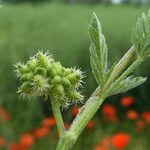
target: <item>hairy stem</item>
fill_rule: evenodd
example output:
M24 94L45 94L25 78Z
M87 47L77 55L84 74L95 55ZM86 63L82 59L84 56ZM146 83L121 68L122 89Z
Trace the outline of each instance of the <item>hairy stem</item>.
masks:
M103 87L98 86L94 93L92 95L87 101L84 106L82 106L78 115L77 115L68 131L65 132L64 135L61 136L58 143L57 150L67 150L71 148L73 146L80 134L83 130L87 124L94 115L99 108L102 103L106 97L102 94L104 94L106 89L111 85L122 72L131 61L133 57L134 53L135 55L134 47L131 47L128 51L118 63L115 67L106 83Z
M110 86L108 89L109 90L106 90L105 94L104 92L105 97L109 96L108 93L113 90L114 87L115 89L115 85L116 86L123 80L134 70L144 61L142 57L138 57L126 70L122 73L118 79L116 79L116 81L112 84Z
M59 137L60 137L65 130L65 128L64 124L60 110L60 106L52 100L51 99L51 103L53 112L55 118L58 131Z
M134 47L132 46L122 58L116 65L112 72L110 77L106 83L104 87L104 89L107 89L114 81L122 72L131 61L135 53Z
M76 118L73 122L69 130L69 132L73 133L74 137L74 142L75 142L80 134L83 130L87 124L91 119L99 108L102 103L104 99L102 98L95 97L91 97L84 106L84 107L81 108L81 110Z
M80 134L83 130L87 124L91 119L94 115L102 103L104 99L96 96L98 92L98 90L97 88L93 95L87 100L87 101L83 107L82 106L78 115L77 115L68 131L66 131L64 135L61 137L60 138L58 143L57 150L67 150L73 146ZM62 149L63 148L65 149Z

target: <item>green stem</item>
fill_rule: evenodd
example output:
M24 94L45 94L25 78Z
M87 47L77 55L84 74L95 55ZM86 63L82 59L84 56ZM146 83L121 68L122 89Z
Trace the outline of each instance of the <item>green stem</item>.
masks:
M110 76L103 89L106 90L114 81L122 72L131 61L135 53L134 47L132 46L128 51L117 64L113 70Z
M60 110L60 106L52 100L51 99L51 103L53 112L55 118L58 131L59 137L60 137L65 130L65 128L64 124Z
M142 57L138 57L135 62L134 62L127 68L128 69L124 71L116 81L112 84L110 86L106 91L104 94L106 98L107 97L109 96L108 93L109 93L123 80L134 70L144 61Z
M102 103L104 100L103 98L93 97L91 97L85 104L81 109L78 115L73 122L69 130L69 132L73 133L74 137L74 142L75 142L80 134L83 130L87 124L91 119L99 108Z
M134 52L134 47L131 47L129 50L118 63L115 67L110 76L110 77L103 88L99 86L98 87L89 99L85 104L80 110L79 114L77 115L68 131L64 132L64 133L59 139L57 147L57 150L68 150L73 146L80 134L83 130L87 124L94 115L99 108L105 98L103 94L104 94L105 90L111 85L122 72L125 68L131 61L135 51Z
M91 119L99 108L102 103L104 100L103 98L93 97L91 97L80 110L79 114L77 115L72 124L69 130L65 132L65 134L60 138L58 143L57 150L67 150L71 148L73 146L80 134L83 130L87 124Z

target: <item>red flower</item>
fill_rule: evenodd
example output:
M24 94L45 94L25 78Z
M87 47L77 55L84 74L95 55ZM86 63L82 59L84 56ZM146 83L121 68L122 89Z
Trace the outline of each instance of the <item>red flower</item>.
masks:
M93 129L95 125L95 121L93 120L91 120L91 122L90 120L86 126L87 129Z
M21 145L22 144L17 143L13 143L9 145L9 150L28 150L28 148Z
M34 134L36 138L42 138L47 135L50 130L48 127L43 127L41 128L40 128L34 131Z
M3 121L9 121L10 120L10 116L6 111L4 108L0 108L0 119L1 117Z
M76 116L79 112L79 107L75 106L71 109L71 112L72 116Z
M109 104L105 104L102 109L102 112L105 114L116 114L116 109L113 105Z
M117 120L116 112L117 112L115 107L113 105L109 104L105 104L102 109L102 114L104 115L104 119L108 120L106 121L116 122Z
M110 137L106 137L100 141L99 144L106 148L109 148L110 147L111 139Z
M142 120L138 120L136 123L136 129L138 132L142 131L145 125L144 121Z
M103 147L104 146L99 145L100 146L96 146L94 150L109 150Z
M150 124L150 112L143 112L142 116L145 121L149 124Z
M51 127L55 125L55 119L52 117L48 118L47 118L42 121L42 125L45 127Z
M5 141L1 136L0 138L0 147L4 146L5 145Z
M134 103L134 99L133 98L129 96L126 96L122 98L120 102L122 106L127 107L133 104Z
M113 136L112 137L111 142L114 147L119 150L123 150L129 143L130 137L128 134L124 133L118 133Z
M129 110L128 112L127 110L126 116L128 119L133 120L139 119L138 118L138 113L134 110Z
M34 141L34 137L30 134L25 134L21 136L19 143L23 146L28 148L32 145Z

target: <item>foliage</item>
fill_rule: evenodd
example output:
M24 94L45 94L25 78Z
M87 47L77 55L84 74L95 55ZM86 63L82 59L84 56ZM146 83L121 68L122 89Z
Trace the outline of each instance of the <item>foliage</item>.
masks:
M107 58L107 46L105 42L105 38L101 31L101 26L97 16L93 13L93 18L91 24L89 28L89 32L91 40L91 44L90 48L91 54L91 65L96 79L99 85L97 88L83 106L81 107L79 112L68 129L65 129L64 123L60 109L62 105L67 105L68 102L73 99L80 99L80 92L76 91L80 84L82 76L79 70L64 69L59 62L56 63L48 54L44 54L41 52L37 53L35 56L31 57L29 61L25 65L18 63L16 67L17 76L19 77L22 84L19 88L18 92L25 96L27 95L29 98L46 95L45 96L50 98L53 112L56 122L59 138L56 150L67 150L71 149L77 140L79 136L85 127L95 114L98 109L102 104L105 99L109 96L113 94L124 92L137 86L145 82L146 79L139 77L128 77L129 73L130 74L144 61L145 55L149 49L150 41L147 40L147 37L150 33L149 24L149 18L146 18L143 13L144 19L139 20L138 24L135 28L136 33L134 39L138 38L134 44L125 54L120 60L111 70L108 77L106 73L108 61ZM133 59L135 51L139 54ZM143 37L139 37L138 33L142 33ZM144 24L144 28L140 27ZM142 50L142 54L141 52L137 52ZM144 36L144 40L142 39ZM120 88L117 87L120 86Z
M136 100L129 96L127 97L122 97L121 99L117 99L118 104L123 112L123 114L117 113L120 111L117 107L117 105L109 104L106 103L102 105L102 107L97 114L97 117L89 122L88 126L86 126L86 131L81 135L80 139L77 143L73 149L75 150L78 149L78 150L82 149L93 150L99 147L110 149L111 143L115 146L120 145L125 146L119 143L126 143L126 144L128 150L147 149L149 148L150 118L150 112L139 112L135 107L136 103L137 104ZM47 149L48 148L55 149L57 137L56 132L55 121L53 117L41 118L37 119L39 123L35 125L31 125L30 129L24 129L18 125L15 129L12 125L13 122L16 121L12 115L6 109L1 107L0 110L0 124L1 122L0 131L0 149L9 149L5 147L27 148L26 149L34 150L38 149L39 150ZM72 113L79 107L72 107L68 112L70 117L70 121L67 121L66 126L67 127L69 126L70 122L77 114L78 113ZM130 137L129 142L125 142L124 139L119 136L121 132L122 133L126 133ZM16 132L20 127L21 131L18 135ZM111 142L111 139L115 140L117 142ZM118 136L121 138L116 138ZM8 136L7 134L8 131ZM136 142L136 147L135 145Z
M104 35L102 34L100 22L99 22L97 17L94 13L93 17L92 22L89 28L89 33L91 40L90 51L91 55L90 57L92 70L95 77L97 81L101 86L104 85L105 75L106 77L107 71L107 46L106 44Z
M147 16L146 14L145 16L144 12L141 17L138 20L134 29L133 28L132 37L132 42L136 50L137 55L142 57L146 57L150 56L150 36L149 32L150 26L150 10Z

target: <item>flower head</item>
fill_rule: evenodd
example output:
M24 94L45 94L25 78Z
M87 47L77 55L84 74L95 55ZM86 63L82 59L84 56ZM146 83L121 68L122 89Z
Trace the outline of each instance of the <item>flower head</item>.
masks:
M102 112L103 116L106 121L115 122L117 121L117 111L115 107L113 105L109 104L105 104L102 108Z
M43 138L44 137L49 133L50 129L47 127L41 127L43 128L36 129L34 132L35 139L36 138Z
M33 144L34 140L34 137L30 134L26 134L22 135L19 142L21 146L22 145L24 147L30 148L29 147Z
M30 57L29 61L25 64L18 63L15 65L17 76L20 79L21 85L18 90L18 93L22 94L21 95L21 96L31 98L29 97L46 96L46 97L50 96L53 101L54 99L56 103L57 102L62 106L66 106L68 103L80 100L84 99L83 98L83 97L79 91L79 86L80 88L83 76L82 73L79 69L71 68L66 68L62 66L59 62L55 62L54 60L49 53L38 52L37 54L32 57Z
M45 127L51 127L55 125L55 119L52 117L48 118L46 118L42 121L42 125Z
M142 116L146 123L150 124L150 112L146 111L144 112L143 112Z
M111 142L114 147L119 150L123 150L129 143L130 138L129 134L123 133L118 133L114 135L113 135L111 139Z
M127 107L133 104L134 103L134 99L133 98L129 96L126 96L122 98L120 102L122 106Z
M0 147L4 146L5 145L5 141L4 138L0 137Z
M138 119L138 113L134 110L128 110L126 114L126 117L130 120L134 120Z

